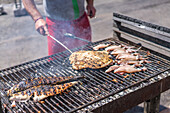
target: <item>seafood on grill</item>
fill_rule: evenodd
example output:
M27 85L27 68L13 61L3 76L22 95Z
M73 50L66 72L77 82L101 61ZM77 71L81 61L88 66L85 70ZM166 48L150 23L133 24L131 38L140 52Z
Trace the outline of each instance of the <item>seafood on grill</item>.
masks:
M112 66L111 66L104 72L108 73L120 67L119 65L114 65Z
M135 50L136 49L127 48L129 49L122 48L118 48L114 49L111 53L113 55L123 54L128 53L136 53L138 51L140 51L138 50L142 47L139 48Z
M130 53L132 54L128 53L121 53L117 55L116 58L116 59L120 59L118 58L120 57L128 55L139 56L141 54L137 53Z
M50 85L34 86L34 87L27 89L23 91L12 94L10 98L8 99L11 101L24 102L28 101L32 96L33 101L36 102L40 101L50 96L53 96L59 94L63 92L67 89L78 83L79 82L75 81L73 82L65 83L65 84L50 86L52 85Z
M123 54L118 57L115 58L120 59L133 60L146 60L148 58L144 58L140 55L139 57L139 55L135 56L131 54Z
M121 60L116 62L121 65L129 64L133 64L137 66L142 64L145 63L151 63L151 61L146 60L134 61L132 60L121 62Z
M135 60L137 64L137 62L138 61L142 61L138 63L138 64L141 63L150 63L152 62L145 60L148 58L142 58L144 59L140 60L140 58L136 57L137 58L133 57L135 58L129 58L131 57L127 58L116 61L118 64L123 64L130 63L128 64L133 63L134 63ZM130 61L130 62L129 63L129 61Z
M115 72L113 73L118 73L122 74L127 73L133 73L142 71L146 71L148 69L145 67L139 68L135 68L135 66L125 65L123 65L121 66L113 71Z
M20 82L11 87L8 91L7 89L7 96L8 96L14 93L19 92L32 87L34 86L45 85L53 85L65 82L73 79L78 79L83 77L81 76L74 77L72 76L60 77L56 77L54 76L52 77L39 77L31 79L23 80Z
M109 54L115 55L115 56L119 54L129 53L125 50L118 50L118 49L115 51L113 51Z
M98 45L93 47L93 50L98 50L104 48L105 48L111 45L112 44L100 44Z
M108 51L112 51L118 48L121 48L121 45L117 46L118 45L111 45L113 46L106 47L105 50Z
M133 67L134 68L135 67L139 67L143 65L141 64L136 64L130 65L126 64L122 64L120 65L114 65L109 67L105 72L108 73L113 71L119 68L122 69L120 70L124 69L128 69L129 67ZM125 73L129 73L128 71L126 71L121 74ZM131 71L130 74L131 73L132 73ZM120 68L120 67L121 67L122 68ZM137 68L135 68L135 69L136 69ZM133 71L133 70L132 69L132 71Z
M113 51L113 50L122 48L123 49L130 49L135 47L133 46L129 46L121 44L122 45L112 45L108 47L105 48L106 51Z
M141 71L144 71L148 69L145 67L139 68L139 67L143 65L143 63L150 63L152 62L145 60L149 58L144 58L143 56L136 52L138 51L142 48L140 47L137 49L131 49L135 47L131 46L133 47L124 46L124 47L121 45L117 46L113 45L115 46L110 46L105 49L107 51L111 51L110 54L114 55L116 60L114 60L115 65L109 67L105 72L108 73L112 71L114 71L114 73L124 74L125 73L133 73ZM138 68L136 68L137 66Z
M110 57L108 52L106 51L77 51L70 55L69 59L71 64L72 64L72 68L76 70L87 68L96 69L102 68L112 64L113 62L113 61Z

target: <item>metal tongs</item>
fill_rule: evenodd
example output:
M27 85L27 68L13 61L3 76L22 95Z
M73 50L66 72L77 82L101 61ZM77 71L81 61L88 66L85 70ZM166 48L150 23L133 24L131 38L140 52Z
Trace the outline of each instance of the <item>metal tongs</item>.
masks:
M64 36L74 39L82 40L83 41L88 43L92 43L90 41L77 37L70 33L65 33ZM74 53L72 51L59 41L52 36L48 33L47 35L55 41L61 45L71 53Z
M74 39L76 39L84 41L84 42L91 43L90 41L77 37L70 33L65 33L64 36Z
M74 53L72 51L59 41L49 34L48 35L48 36L61 45L71 53Z

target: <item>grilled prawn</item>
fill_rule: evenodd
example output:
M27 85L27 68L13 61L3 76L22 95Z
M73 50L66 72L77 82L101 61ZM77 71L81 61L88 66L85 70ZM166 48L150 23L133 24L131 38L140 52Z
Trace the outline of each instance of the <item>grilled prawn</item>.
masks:
M121 53L117 55L116 58L117 59L121 59L118 57L126 56L126 55L139 56L141 54L137 53L130 53L132 54L128 53Z
M19 92L32 87L34 86L45 85L53 85L65 82L70 80L82 78L82 76L72 77L74 76L68 76L66 77L41 77L30 79L24 80L16 84L11 88L7 91L7 96L8 96L14 93Z
M24 102L28 101L32 96L34 102L37 102L46 98L50 96L53 96L59 94L63 92L70 87L71 87L79 82L76 81L74 82L67 83L60 85L53 85L55 86L47 85L39 86L35 86L24 91L19 92L11 95L11 98L10 96L9 100L14 101L20 102Z
M121 44L122 45L113 45L106 48L104 49L107 51L112 51L116 49L122 48L125 49L130 49L135 47L133 46L129 46Z
M120 67L121 66L115 65L111 66L104 72L108 73Z
M122 65L129 64L139 65L145 63L151 63L151 61L145 60L137 61L133 61L129 60L131 61L127 61L123 62L119 61L117 63Z
M143 58L143 57L138 55L136 56L130 54L126 54L121 56L120 56L116 59L120 59L133 60L144 60L148 58Z
M108 47L109 46L111 45L109 44L100 44L92 48L95 50L97 50Z
M127 65L123 65L125 66L121 66L113 71L115 72L113 73L119 73L123 74L126 73L131 73L143 71L147 70L147 68L146 67L140 68L136 68L133 66Z
M118 48L121 48L121 45L117 46L118 45L114 45L110 46L104 49L107 51L112 51Z

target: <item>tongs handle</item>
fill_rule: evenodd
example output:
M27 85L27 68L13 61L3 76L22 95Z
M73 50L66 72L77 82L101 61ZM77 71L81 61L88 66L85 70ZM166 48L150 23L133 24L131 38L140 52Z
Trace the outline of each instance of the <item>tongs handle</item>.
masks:
M54 40L61 45L71 53L74 53L69 49L63 44L59 41L49 34L47 35Z
M70 33L65 33L64 36L74 39L76 39L84 41L84 42L91 43L90 41L77 37Z

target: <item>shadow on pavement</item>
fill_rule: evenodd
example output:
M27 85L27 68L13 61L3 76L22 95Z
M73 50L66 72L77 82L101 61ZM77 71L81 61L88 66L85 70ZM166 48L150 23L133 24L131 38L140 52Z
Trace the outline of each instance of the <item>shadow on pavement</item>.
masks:
M128 110L125 112L123 113L143 113L144 112L144 108L140 106L136 106L132 108L133 109ZM168 109L168 108L162 105L160 105L159 108L159 112L164 111L162 110Z

